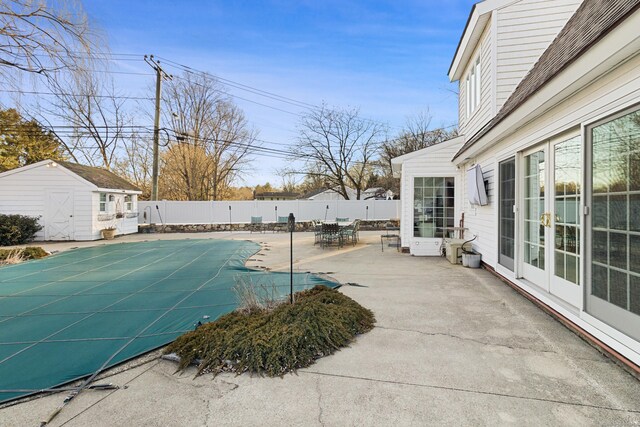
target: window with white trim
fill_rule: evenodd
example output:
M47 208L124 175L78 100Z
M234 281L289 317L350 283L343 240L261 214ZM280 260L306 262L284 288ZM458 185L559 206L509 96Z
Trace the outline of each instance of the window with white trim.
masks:
M99 196L99 212L103 213L107 212L107 194L105 193L100 193Z
M481 89L481 68L480 57L475 62L468 74L465 82L466 86L466 106L467 118L469 118L477 108L480 103Z
M133 205L132 196L130 195L125 195L124 199L125 205L125 209L127 212L131 212L133 209Z

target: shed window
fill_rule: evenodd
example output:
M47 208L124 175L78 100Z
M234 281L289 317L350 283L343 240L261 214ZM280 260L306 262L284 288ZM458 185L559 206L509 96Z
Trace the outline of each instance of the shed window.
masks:
M125 195L124 199L125 205L125 209L127 212L131 212L133 209L133 205L132 196L130 195Z
M102 213L107 212L107 194L105 193L100 193L99 196L99 212L101 212Z
M415 177L414 182L414 237L441 238L447 236L446 229L454 227L454 177Z

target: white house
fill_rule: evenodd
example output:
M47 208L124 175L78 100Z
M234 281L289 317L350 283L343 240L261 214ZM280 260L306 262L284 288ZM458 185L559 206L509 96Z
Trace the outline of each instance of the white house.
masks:
M459 127L464 142L449 160L451 168L443 171L442 159L427 149L394 160L403 175L402 199L414 200L421 177L449 177L456 170L454 224L464 212L467 237L477 236L473 248L482 254L484 266L575 327L584 337L637 369L640 364L640 174L640 0L531 1L489 0L474 5L449 71L450 80L459 82ZM470 204L465 174L479 164L487 181L488 205ZM414 206L403 202L403 246L411 245L423 231L411 225L420 222Z
M461 191L455 192L461 185L459 171L450 160L464 143L464 137L458 137L393 159L392 166L395 172L401 171L400 189L401 193L401 207L400 230L401 241L404 247L408 247L411 254L421 256L439 256L443 237L447 235L447 230L458 226L457 220L461 217L462 208Z
M18 214L39 217L43 229L36 235L36 240L95 240L101 238L101 230L105 228L116 227L116 234L124 234L137 233L138 227L137 198L141 191L127 181L104 169L86 166L68 162L47 160L0 173L0 214Z

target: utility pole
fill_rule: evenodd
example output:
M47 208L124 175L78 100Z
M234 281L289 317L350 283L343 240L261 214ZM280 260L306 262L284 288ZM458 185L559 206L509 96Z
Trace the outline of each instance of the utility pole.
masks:
M159 164L159 134L161 91L161 85L162 79L172 80L172 75L167 74L160 66L160 61L154 59L154 55L144 55L145 62L153 68L156 72L155 110L154 123L153 155L152 178L152 183L151 200L158 200L158 186Z

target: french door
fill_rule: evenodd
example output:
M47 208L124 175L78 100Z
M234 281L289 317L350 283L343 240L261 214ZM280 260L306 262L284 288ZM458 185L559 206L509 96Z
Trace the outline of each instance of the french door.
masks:
M521 222L523 231L522 248L522 277L576 307L581 307L581 294L579 270L580 244L581 143L580 137L562 138L550 141L524 153L522 172L523 193L522 200L523 212Z

